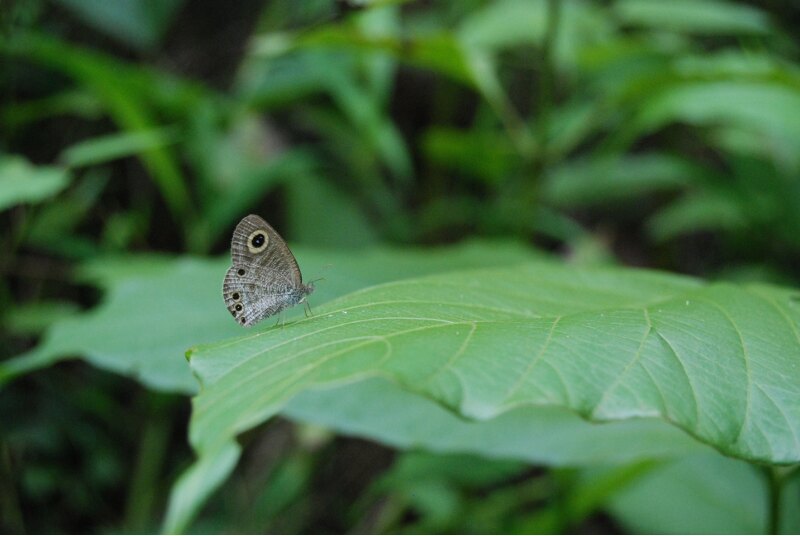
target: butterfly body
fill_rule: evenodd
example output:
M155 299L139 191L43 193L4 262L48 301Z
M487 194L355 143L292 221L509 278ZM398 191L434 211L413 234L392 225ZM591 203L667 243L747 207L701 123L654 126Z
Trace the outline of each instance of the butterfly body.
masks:
M228 269L223 282L223 296L228 310L241 325L248 327L287 308L303 302L314 289L313 284L304 284L296 259L278 233L261 218L255 215L249 215L239 222L234 232L231 246L232 266Z

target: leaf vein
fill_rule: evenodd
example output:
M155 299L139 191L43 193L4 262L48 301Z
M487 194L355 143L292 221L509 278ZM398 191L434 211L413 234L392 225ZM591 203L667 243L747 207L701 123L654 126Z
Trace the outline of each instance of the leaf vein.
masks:
M619 385L623 380L628 371L640 362L646 341L652 330L652 326L647 309L645 308L641 310L643 311L647 327L641 341L633 358L624 368L608 388L604 391L594 409L593 412L596 415L607 398ZM636 396L637 400L639 398L637 394Z
M555 318L541 349L528 365L523 373L517 381L512 386L507 394L503 398L504 403L513 397L527 379L537 363L541 361L550 343L556 327L563 317L559 316Z
M685 364L675 349L665 336L656 329L653 330L669 349L671 353L679 364L687 382L687 384L692 395L695 415L695 420L693 428L696 430L699 425L700 419L700 406L695 387L693 384Z
M464 340L455 353L438 369L432 373L423 381L422 385L425 386L429 385L435 378L454 365L457 360L464 354L477 328L477 323L473 321L471 327Z

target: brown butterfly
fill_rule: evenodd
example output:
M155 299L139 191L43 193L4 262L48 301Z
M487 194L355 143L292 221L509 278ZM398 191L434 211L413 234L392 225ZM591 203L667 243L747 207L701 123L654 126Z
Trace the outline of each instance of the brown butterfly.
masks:
M304 284L296 259L278 233L263 219L256 215L249 215L239 222L233 234L231 246L232 266L226 273L223 283L223 297L229 311L241 325L248 327L287 308L305 301L306 297L314 291L313 283Z

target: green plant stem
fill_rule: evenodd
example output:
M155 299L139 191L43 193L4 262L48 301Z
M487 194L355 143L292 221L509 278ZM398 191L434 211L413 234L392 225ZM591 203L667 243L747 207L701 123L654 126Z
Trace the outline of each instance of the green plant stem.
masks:
M560 20L561 4L558 0L548 0L547 7L547 24L545 34L543 38L540 55L539 84L537 110L536 147L534 165L535 176L538 178L542 171L546 168L548 152L547 148L550 129L550 118L553 105L553 88L555 80L553 54Z
M540 50L538 64L536 115L533 136L532 150L523 155L524 161L524 172L521 176L516 191L511 193L521 201L520 208L524 211L533 214L537 212L540 190L544 175L549 163L549 154L550 120L553 108L555 71L553 57L561 16L561 3L557 0L548 0L546 5L547 13L547 24ZM536 227L536 216L531 223Z
M17 493L14 487L14 482L18 480L14 477L10 453L7 444L4 442L0 444L0 530L11 533L24 533L25 527Z
M126 532L135 533L147 532L149 525L153 519L153 509L157 496L158 481L169 441L170 426L169 419L164 416L168 413L168 408L149 400L150 411L142 435L128 493L123 523ZM148 394L148 398L153 396Z
M765 470L768 482L768 498L769 504L768 517L767 534L778 534L780 526L780 508L782 483L776 472L776 468L768 468Z
M534 152L534 142L527 126L505 94L499 86L495 84L484 83L479 84L483 95L489 105L494 111L500 120L509 138L519 154L525 159L529 159Z
M800 469L800 464L788 467L774 466L767 466L762 469L767 481L768 491L768 517L766 531L767 534L779 534L781 529L782 509L782 498L786 483L794 473Z

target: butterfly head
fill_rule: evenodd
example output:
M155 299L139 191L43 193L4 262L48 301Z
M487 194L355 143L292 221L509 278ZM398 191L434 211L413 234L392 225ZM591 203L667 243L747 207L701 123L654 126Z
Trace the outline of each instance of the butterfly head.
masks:
M308 295L314 292L315 288L315 287L314 283L325 279L324 277L320 277L320 278L315 279L303 285L304 298Z
M307 283L302 286L302 293L303 295L300 301L305 301L306 297L315 291L314 281Z

